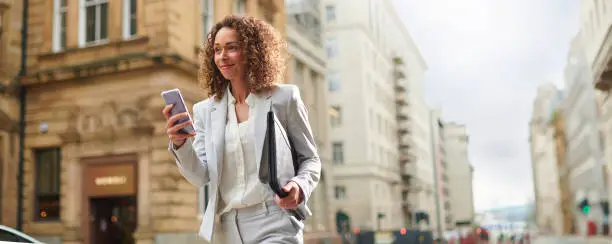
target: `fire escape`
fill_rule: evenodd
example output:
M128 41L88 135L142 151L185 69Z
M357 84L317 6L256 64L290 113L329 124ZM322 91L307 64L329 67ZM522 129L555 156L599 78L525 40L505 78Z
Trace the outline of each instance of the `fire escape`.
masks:
M409 104L407 100L407 77L405 71L405 65L401 57L395 57L393 60L393 76L395 83L395 103L396 103L398 146L401 183L401 194L402 208L406 223L409 227L415 222L413 218L415 210L414 203L411 202L410 193L417 191L413 177L416 172L415 161L415 157L411 154L411 150L412 145L410 137L411 132L410 123L410 118L408 112Z

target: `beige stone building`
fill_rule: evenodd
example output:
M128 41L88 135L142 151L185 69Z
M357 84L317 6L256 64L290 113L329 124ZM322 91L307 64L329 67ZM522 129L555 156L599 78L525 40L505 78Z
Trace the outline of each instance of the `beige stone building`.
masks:
M180 175L168 151L164 120L160 112L164 104L159 94L163 89L180 88L189 106L205 97L205 92L198 87L196 76L198 67L197 56L203 39L213 22L232 12L258 16L270 22L286 35L286 14L283 0L205 0L197 1L93 0L50 0L46 1L29 1L26 40L27 68L24 76L17 79L20 56L21 1L8 1L9 7L2 18L4 28L0 49L2 88L3 94L0 98L0 156L2 183L2 224L18 226L16 174L19 163L19 97L14 84L21 84L26 92L23 158L23 196L21 214L23 231L49 243L112 243L111 238L121 237L131 243L203 243L196 234L204 207L205 191L192 186ZM307 224L322 223L324 227L305 234L307 240L329 238L329 220L317 213ZM317 193L314 203L318 212L323 212L325 195ZM311 121L323 120L316 113L311 115ZM326 189L324 181L320 189ZM324 147L322 154L329 153Z
M0 2L0 115L0 223L10 226L15 226L17 215L15 211L17 207L17 188L15 183L17 178L18 144L19 135L18 131L19 109L18 101L13 84L13 77L18 75L20 67L20 43L21 37L20 33L22 16L21 12L22 6L22 1L9 1L5 0Z

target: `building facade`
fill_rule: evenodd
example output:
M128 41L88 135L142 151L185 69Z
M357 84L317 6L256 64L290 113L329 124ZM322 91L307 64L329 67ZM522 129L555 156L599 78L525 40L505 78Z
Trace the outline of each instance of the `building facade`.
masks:
M461 125L456 123L446 123L444 128L445 138L445 146L447 166L448 183L449 193L449 199L451 206L451 215L453 221L449 227L471 227L475 214L473 195L473 174L474 170L469 161L468 154L468 143L469 137L465 125Z
M0 1L0 117L0 223L9 226L17 226L17 220L17 188L18 163L19 159L19 125L20 113L19 92L16 88L14 80L19 74L21 70L21 41L22 15L23 1Z
M355 1L325 0L325 45L328 61L327 76L330 99L330 109L332 113L330 137L332 143L334 190L338 211L350 215L352 227L367 229L396 229L406 225L410 220L411 210L420 206L409 207L407 190L412 178L407 174L400 174L401 160L407 160L414 151L405 146L403 159L400 153L400 145L409 143L410 138L403 138L404 142L400 143L399 131L401 126L409 126L407 122L402 125L397 122L409 120L408 116L403 120L398 117L398 109L413 115L407 97L411 94L410 87L421 83L425 65L418 51L393 8L391 1ZM399 59L403 60L406 77L402 78L406 89L405 93L398 92L396 84L399 78L395 77L391 71L395 69ZM404 100L398 99L398 94L403 94Z
M567 144L568 148L565 161L566 167L571 168L569 175L570 188L575 198L575 204L587 198L591 204L591 211L586 214L576 212L576 218L579 228L584 231L584 227L587 219L593 219L599 223L603 222L601 209L599 204L600 200L607 198L607 186L605 182L603 144L600 128L599 114L596 99L596 93L593 87L593 73L589 63L589 52L586 47L587 39L582 29L572 40L565 70L565 82L566 92L563 99L564 115L566 126Z
M331 146L328 134L330 129L330 115L328 105L328 98L326 74L326 60L323 45L323 25L321 20L323 16L323 9L321 1L299 0L286 0L287 23L286 30L290 53L292 57L289 66L289 82L299 86L310 117L310 122L316 141L320 157L324 165L322 176L316 191L311 195L310 206L314 216L305 222L305 243L319 243L323 240L338 239L335 223L335 208L333 204L333 178L327 169L331 162Z
M609 32L612 27L612 4L606 1L581 1L580 9L581 31L581 36L587 62L592 75L588 78L592 81L592 86L596 89L598 106L599 125L601 136L601 147L603 151L603 160L606 166L605 175L607 187L607 201L612 195L612 181L608 180L612 174L612 148L608 145L612 145L612 101L610 98L610 88L612 88L612 74L609 67L612 62L612 34Z
M433 231L435 236L440 238L444 236L445 231L452 229L452 217L450 199L450 191L449 191L447 170L448 164L446 151L445 134L445 125L442 120L441 111L438 109L431 109L431 147L432 152L431 162L433 165L433 177L434 192L433 201L434 203L427 212L431 212L430 227Z
M530 142L535 194L536 223L539 228L545 231L561 235L563 228L560 187L559 180L559 171L557 153L557 147L555 137L555 128L552 123L553 115L560 104L561 93L553 84L546 84L538 88L537 96L534 102L532 117L530 125Z
M205 206L206 190L193 187L180 174L167 148L168 139L165 133L165 121L160 112L164 105L159 94L163 89L180 88L188 107L205 98L207 92L198 88L197 77L199 50L214 22L231 13L253 15L266 20L287 36L285 4L282 0L261 1L253 0L209 0L182 2L129 0L120 1L53 0L49 1L28 1L26 22L22 21L22 1L0 1L1 16L3 29L0 46L1 83L0 108L0 132L1 224L17 227L47 243L106 243L120 236L125 243L200 243L197 232ZM330 221L325 210L327 175L310 204L317 212L307 225L312 227L305 232L306 240L323 239L330 236ZM320 136L323 162L329 159L329 147L325 141L326 107L316 102L318 85L311 90L302 86L302 95L309 104L310 114L316 137ZM19 165L23 165L23 198L19 202L17 178ZM19 146L19 121L25 121L23 147ZM26 54L23 72L19 78L19 56ZM19 35L22 26L27 29L25 39ZM323 78L314 76L310 81L322 83ZM19 116L20 104L24 107L23 120ZM318 66L315 73L324 73ZM19 47L22 39L26 49Z

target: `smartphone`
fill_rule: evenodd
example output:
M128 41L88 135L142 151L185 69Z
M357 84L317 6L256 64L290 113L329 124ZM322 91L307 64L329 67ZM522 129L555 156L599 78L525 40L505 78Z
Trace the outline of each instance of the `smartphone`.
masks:
M187 110L183 97L180 92L181 91L177 88L169 90L161 92L161 95L164 100L166 105L174 104L171 110L171 116L181 113L187 112L189 118L182 118L177 121L174 125L185 122L190 120L193 121ZM179 132L186 134L191 134L195 133L194 122L182 128Z

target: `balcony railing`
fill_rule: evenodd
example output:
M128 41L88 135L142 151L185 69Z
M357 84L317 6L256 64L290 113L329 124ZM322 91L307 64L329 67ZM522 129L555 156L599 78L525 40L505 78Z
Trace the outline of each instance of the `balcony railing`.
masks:
M409 176L411 177L415 175L416 173L416 164L410 163L406 164L404 164L401 169L401 174L405 176Z
M396 117L397 117L397 119L401 121L408 120L408 116L406 114L402 113L398 113Z
M395 97L396 104L400 106L404 106L407 105L407 102L405 93L397 93Z
M402 83L404 82L397 82L395 86L395 91L398 93L405 93L407 90L406 86L404 86L406 85Z
M398 132L400 135L401 136L406 134L410 132L410 128L409 124L405 123L399 123L398 128Z

